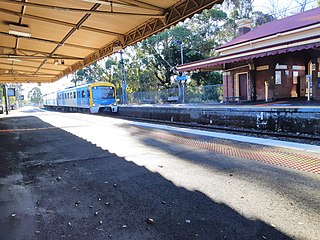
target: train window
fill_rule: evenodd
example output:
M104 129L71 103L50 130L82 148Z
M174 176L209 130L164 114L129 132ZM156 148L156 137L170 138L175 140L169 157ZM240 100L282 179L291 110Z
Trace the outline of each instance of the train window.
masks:
M87 93L89 98L90 98L90 91L88 89Z
M114 99L114 89L113 87L99 86L100 87L96 87L92 89L94 98L99 99L99 98L102 99Z
M65 93L65 99L67 99L67 93Z
M82 90L82 98L85 98L85 92L86 91Z
M76 98L76 92L73 92L73 98Z

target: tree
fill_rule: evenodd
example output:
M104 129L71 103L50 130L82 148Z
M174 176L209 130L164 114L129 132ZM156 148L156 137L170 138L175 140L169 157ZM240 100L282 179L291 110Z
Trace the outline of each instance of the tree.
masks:
M176 74L175 66L181 63L180 54L180 46L176 45L177 40L183 39L185 43L190 41L191 31L181 24L170 29L160 33L147 39L140 44L137 44L136 47L141 53L141 65L144 65L146 69L150 70L154 73L154 77L158 83L160 87L168 88L171 84L171 77ZM184 54L184 59L186 56Z
M257 12L253 12L252 21L253 27L255 28L269 22L276 20L277 19L273 16L269 14L266 14L260 11L255 11Z
M40 105L42 102L42 94L40 88L36 87L33 88L33 89L29 91L28 96L29 97L31 102L35 104Z
M223 11L219 9L214 8L209 10L205 10L200 14L195 15L192 19L185 23L187 28L189 28L192 34L191 37L191 41L188 45L191 52L190 53L192 57L192 53L197 52L197 56L194 56L195 60L200 60L196 58L202 58L211 57L215 55L214 48L229 40L233 36L232 32L230 36L230 30L232 31L233 26L228 22L228 18L227 14Z
M226 0L225 3L230 12L231 18L236 19L240 19L245 18L249 19L253 10L253 0Z
M106 81L106 78L104 68L103 68L96 62L92 64L77 71L74 75L72 80L71 80L75 85L76 86L80 84L84 84L96 82L101 81Z
M154 79L158 82L158 86L164 88L171 87L176 82L172 82L172 77L178 74L176 66L181 64L181 43L182 45L184 63L195 61L214 56L216 56L214 48L231 39L231 35L225 29L229 29L234 27L231 21L225 21L228 19L227 14L220 9L214 8L212 9L203 11L203 13L196 15L192 18L150 38L134 46L134 50L136 53L140 51L139 58L134 60L134 62L138 61L136 67L140 66L135 77L142 76L144 71L153 72L154 74ZM200 74L193 74L192 78L196 78L195 83L199 84L203 82L203 78L210 78L207 72Z
M304 12L307 4L308 4L308 0L294 0L294 2L296 2L298 4L299 8L299 12Z
M105 61L105 68L106 80L109 82L114 83L113 80L113 76L115 68L117 65L117 63L115 59L111 57L107 57L109 58Z

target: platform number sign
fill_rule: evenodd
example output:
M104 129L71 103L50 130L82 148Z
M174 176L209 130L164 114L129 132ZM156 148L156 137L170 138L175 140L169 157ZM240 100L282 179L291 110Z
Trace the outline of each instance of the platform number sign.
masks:
M15 88L8 88L7 91L7 96L12 97L10 96L15 96Z

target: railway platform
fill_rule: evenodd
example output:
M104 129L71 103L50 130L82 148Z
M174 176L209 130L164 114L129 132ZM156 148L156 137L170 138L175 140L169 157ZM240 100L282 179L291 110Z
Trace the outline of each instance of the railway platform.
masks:
M265 141L243 136L230 136L212 132L132 121L89 114L53 112L37 108L21 108L1 117L0 122L0 213L0 239L141 239L210 239L213 235L219 239L315 239L319 236L318 207L320 165L319 146L305 146L296 143L292 149L292 143L281 143L270 140Z
M282 100L284 101L254 103L246 104L212 104L208 103L194 104L150 104L120 105L118 114L121 116L177 123L189 123L201 126L226 129L243 129L262 132L260 131L298 135L309 135L317 137L320 136L320 101L302 101Z

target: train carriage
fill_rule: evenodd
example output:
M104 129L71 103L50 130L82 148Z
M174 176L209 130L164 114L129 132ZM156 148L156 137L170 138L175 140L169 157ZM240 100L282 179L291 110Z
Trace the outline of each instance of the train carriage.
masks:
M68 88L64 90L44 96L44 106L52 109L64 111L75 111L96 113L105 111L116 112L118 111L116 92L115 86L113 84L104 82L98 82L84 85L76 87Z

